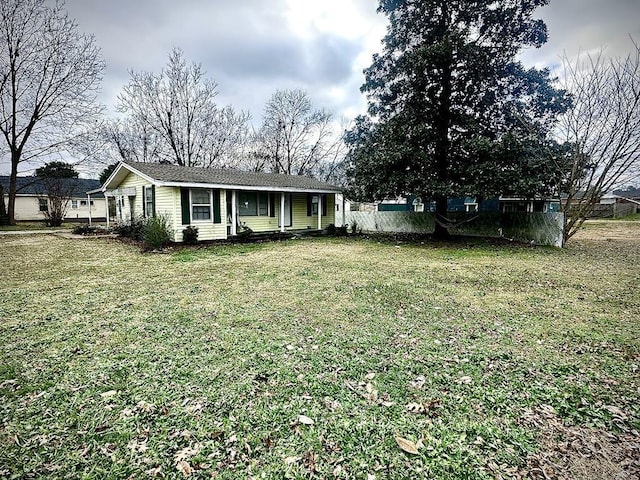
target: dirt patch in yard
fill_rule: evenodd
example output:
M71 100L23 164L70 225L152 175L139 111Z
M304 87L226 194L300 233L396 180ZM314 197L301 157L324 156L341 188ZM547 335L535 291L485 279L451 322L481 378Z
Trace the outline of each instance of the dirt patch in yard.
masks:
M582 479L586 480L611 479L640 479L640 434L636 431L625 433L614 433L600 429L572 426L566 425L551 406L542 406L525 412L525 423L539 429L539 452L531 455L527 458L528 478L539 479Z

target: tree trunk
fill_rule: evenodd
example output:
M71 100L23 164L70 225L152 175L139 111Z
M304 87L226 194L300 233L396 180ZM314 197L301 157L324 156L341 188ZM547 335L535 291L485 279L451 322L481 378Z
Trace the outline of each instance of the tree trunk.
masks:
M15 225L15 202L17 190L17 170L19 159L18 155L16 153L12 153L12 166L10 175L9 194L8 198L7 215L7 221L9 225Z
M447 227L447 216L448 204L447 197L439 196L436 200L435 227L433 237L437 239L446 240L452 238Z
M6 214L6 210L4 198L4 189L2 185L0 185L0 225L4 225L7 221Z

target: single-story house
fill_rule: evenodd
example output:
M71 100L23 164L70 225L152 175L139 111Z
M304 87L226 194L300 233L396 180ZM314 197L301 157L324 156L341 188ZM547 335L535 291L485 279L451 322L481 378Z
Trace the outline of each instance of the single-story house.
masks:
M88 193L94 194L100 191L106 198L115 197L117 222L125 223L138 216L149 217L156 215L166 215L174 241L181 242L184 229L188 226L198 227L198 240L210 240L225 239L238 235L247 227L256 232L280 232L300 230L320 230L335 222L335 196L342 189L309 177L269 173L246 172L229 169L209 169L152 163L121 162L100 189Z
M639 202L640 202L640 187L636 188L632 187L628 187L624 189L613 190L613 195L629 200L633 200Z
M97 179L59 179L59 181L69 184L71 193L67 211L64 221L88 221L92 219L98 221L105 221L105 197L99 194L87 195L87 191L94 190L100 187L100 183ZM46 221L45 213L49 208L49 201L47 197L47 182L42 178L30 176L18 176L17 181L17 190L15 204L15 221ZM8 203L10 176L0 176L0 180L4 193L5 207Z

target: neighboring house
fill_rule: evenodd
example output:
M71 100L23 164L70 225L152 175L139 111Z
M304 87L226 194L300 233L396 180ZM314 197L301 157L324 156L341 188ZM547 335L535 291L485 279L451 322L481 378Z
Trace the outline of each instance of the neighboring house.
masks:
M17 177L17 190L15 204L15 221L46 221L45 213L49 208L49 202L47 198L47 188L42 178L30 176L32 177ZM86 192L100 187L100 181L89 179L60 179L60 181L72 183L73 192L68 205L65 221L87 221L91 219L104 222L105 202L104 196L96 194L88 196ZM3 187L5 206L8 204L10 176L0 176L0 183Z
M640 212L640 197L634 198L634 191L614 191L614 194L606 194L602 196L597 204L595 204L589 218L617 218ZM575 195L569 208L570 211L572 205L578 205L582 203L584 196L584 192L578 192ZM567 200L563 197L563 203L566 207ZM625 192L624 196L617 194L619 192Z
M188 226L198 227L199 240L225 239L239 234L247 227L256 232L282 232L295 230L322 229L335 222L336 203L334 199L340 188L308 177L266 173L244 172L228 169L209 169L152 163L129 163L121 162L100 189L88 193L102 193L106 198L115 197L117 222L125 223L138 216L149 217L161 214L167 217L174 241L181 242L183 230Z
M487 199L480 203L473 197L461 197L449 198L447 202L449 212L516 212L524 212L531 213L538 212L547 213L559 211L560 204L559 200L538 198L531 199L501 196ZM435 212L435 202L431 202L423 203L420 197L409 195L406 197L400 197L394 200L387 200L383 201L378 204L378 211L405 211L428 212Z
M629 187L625 189L614 190L613 195L619 196L619 197L640 202L640 188L635 188Z

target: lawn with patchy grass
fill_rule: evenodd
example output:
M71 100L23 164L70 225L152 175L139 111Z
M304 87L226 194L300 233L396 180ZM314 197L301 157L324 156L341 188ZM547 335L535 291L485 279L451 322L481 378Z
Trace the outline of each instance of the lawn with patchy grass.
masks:
M632 478L640 472L639 341L640 222L591 223L564 249L481 244L396 244L357 239L316 239L178 250L167 254L144 254L134 247L105 239L69 239L40 235L0 238L0 477L15 478L185 478L498 478Z

